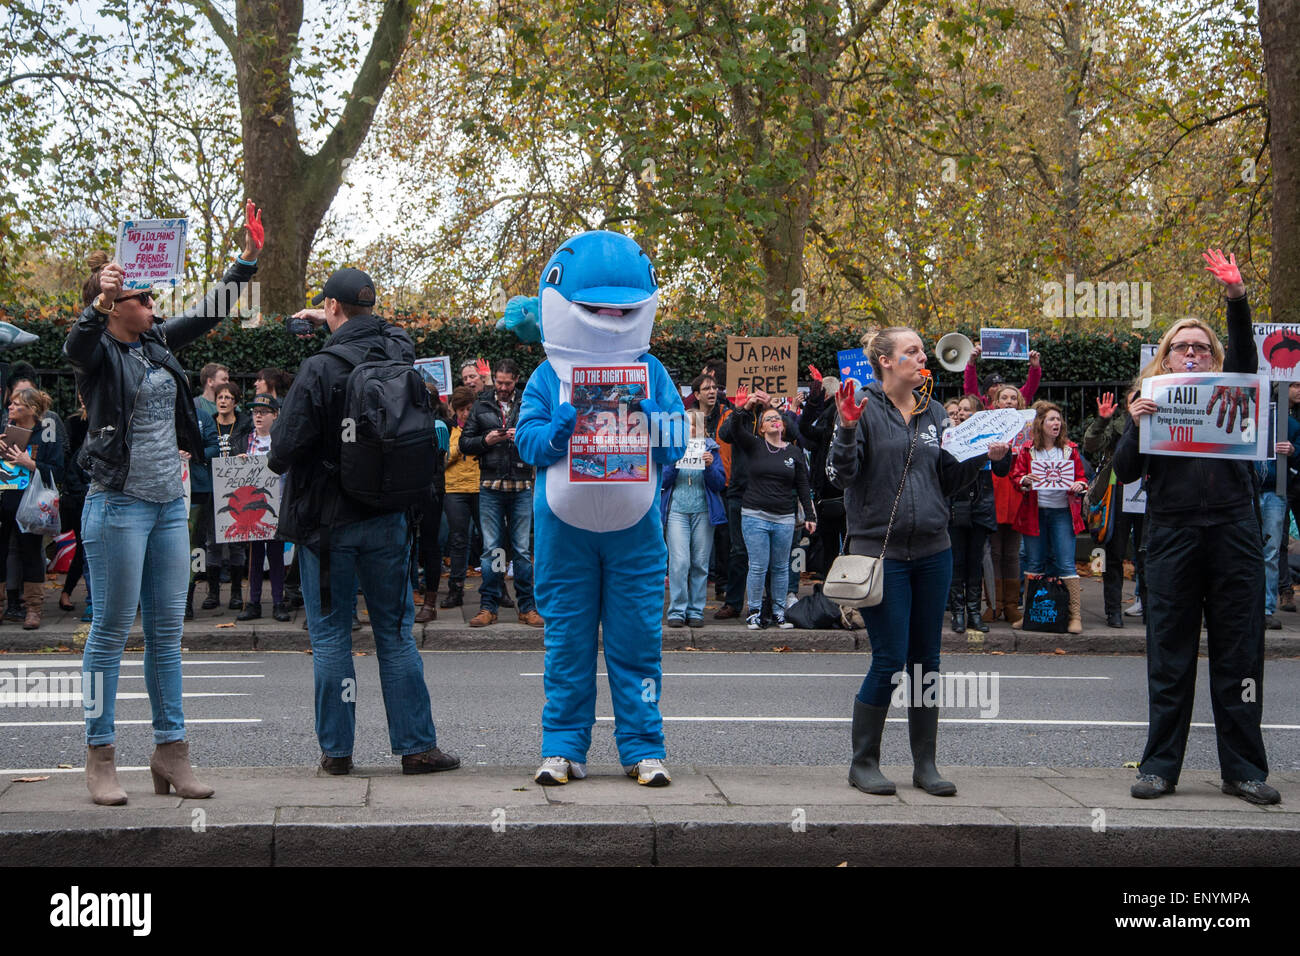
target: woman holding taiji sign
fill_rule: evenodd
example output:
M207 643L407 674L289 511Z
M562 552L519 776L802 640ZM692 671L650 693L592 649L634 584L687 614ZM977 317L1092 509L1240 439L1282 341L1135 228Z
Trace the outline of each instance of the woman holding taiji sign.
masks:
M1131 421L1117 445L1113 468L1120 483L1146 479L1146 589L1149 720L1148 739L1131 796L1144 799L1160 797L1175 791L1182 765L1192 713L1202 618L1207 630L1210 690L1224 792L1261 805L1279 803L1280 793L1266 783L1268 768L1261 728L1264 637L1264 574L1263 545L1252 466L1246 460L1139 453L1139 427L1154 428L1155 400L1141 396L1130 403ZM1227 297L1228 346L1226 353L1214 331L1199 319L1180 319L1162 336L1153 359L1141 372L1140 380L1171 373L1256 373L1258 362L1245 287L1234 258L1212 249L1203 254L1208 269L1223 286ZM1249 395L1244 389L1214 388L1206 413L1222 400L1229 406L1226 431L1233 433L1237 412L1249 416Z
M243 250L217 287L186 313L167 320L155 319L151 291L126 289L122 266L112 262L91 278L98 294L71 331L62 351L75 370L77 387L84 400L89 426L83 454L91 479L84 507L82 531L96 607L84 654L82 682L88 747L86 781L95 804L124 805L128 797L116 779L114 710L122 652L138 605L141 611L145 645L143 674L152 709L155 750L149 762L156 794L167 794L171 788L186 799L212 796L213 789L197 781L191 768L182 706L181 639L191 560L179 452L205 461L203 443L184 370L174 353L218 325L233 309L244 287L253 278L264 237L260 214L250 201L246 208L246 238Z
M957 787L940 777L935 763L938 715L932 692L938 682L943 616L952 572L948 499L973 481L987 461L1000 461L1010 452L1007 443L992 443L986 452L960 462L939 444L946 413L930 400L931 381L923 342L911 328L897 327L874 332L863 344L876 377L864 387L863 401L857 401L853 380L844 382L837 397L838 417L827 468L828 479L845 492L846 554L883 558L883 600L862 610L872 648L871 666L853 703L851 785L869 794L894 795L896 786L880 772L880 745L894 689L907 689L909 734L914 764L913 785L935 796L955 795ZM898 684L901 673L907 673L910 686Z

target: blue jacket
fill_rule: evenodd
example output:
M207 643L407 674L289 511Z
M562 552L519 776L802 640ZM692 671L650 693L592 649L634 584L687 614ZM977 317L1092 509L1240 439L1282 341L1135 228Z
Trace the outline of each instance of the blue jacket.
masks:
M1287 416L1287 440L1296 448L1289 457L1289 468L1291 472L1300 467L1300 423L1295 418ZM1277 471L1277 457L1264 461L1256 463L1256 469L1263 479L1262 492L1272 492L1276 491ZM1291 480L1290 473L1287 481Z
M214 418L200 406L196 397L195 408L206 460L201 463L196 457L191 459L190 465L191 485L191 494L200 493L211 493L213 489L210 460L218 456L220 448L218 433Z
M706 450L713 455L713 462L704 469L705 495L710 523L715 526L725 524L728 520L725 506L721 497L726 487L726 477L721 457L719 444L712 438L705 438ZM670 511L671 497L678 470L674 462L664 466L662 473L661 499L660 503L662 520L666 525Z

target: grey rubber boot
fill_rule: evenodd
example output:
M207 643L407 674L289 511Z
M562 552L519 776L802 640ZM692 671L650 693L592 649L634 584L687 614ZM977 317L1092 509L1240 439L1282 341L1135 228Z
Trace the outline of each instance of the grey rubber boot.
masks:
M951 796L956 794L955 784L945 780L939 775L935 762L937 730L939 711L937 707L923 707L908 707L909 734L914 765L913 785L935 796Z
M855 698L852 725L852 740L853 756L849 774L849 782L857 789L873 795L892 795L896 793L896 785L882 774L879 767L880 745L889 708L868 705Z

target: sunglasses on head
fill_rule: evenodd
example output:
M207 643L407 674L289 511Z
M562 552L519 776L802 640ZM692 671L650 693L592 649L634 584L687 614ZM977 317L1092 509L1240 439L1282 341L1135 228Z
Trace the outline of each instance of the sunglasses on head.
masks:
M119 297L114 302L119 303L135 299L139 301L142 306L151 306L153 303L153 297L151 291L141 291L141 292Z

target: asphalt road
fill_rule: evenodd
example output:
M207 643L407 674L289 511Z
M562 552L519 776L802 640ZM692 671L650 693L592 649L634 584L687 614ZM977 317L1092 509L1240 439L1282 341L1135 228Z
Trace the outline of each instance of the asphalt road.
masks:
M832 765L848 761L850 703L870 659L860 653L666 653L663 699L670 762L712 765ZM941 765L1117 767L1141 756L1146 730L1145 660L1137 657L952 655L944 657L944 671L983 674L984 707L946 708L940 735ZM185 709L196 763L209 766L307 766L319 759L312 714L312 658L304 653L185 653ZM541 652L423 652L440 745L471 765L520 765L537 761L543 700ZM80 659L69 655L0 655L0 773L85 766L79 699L16 696L2 683L19 669L79 672ZM1266 663L1265 733L1272 769L1278 772L1300 770L1300 660L1274 660ZM145 766L152 747L140 654L128 654L120 694L117 710L119 766ZM371 767L395 762L389 750L375 656L356 656L358 679L358 735L354 759ZM1218 768L1203 660L1185 768ZM608 686L602 661L591 763L616 764ZM909 762L904 714L886 729L884 763Z

